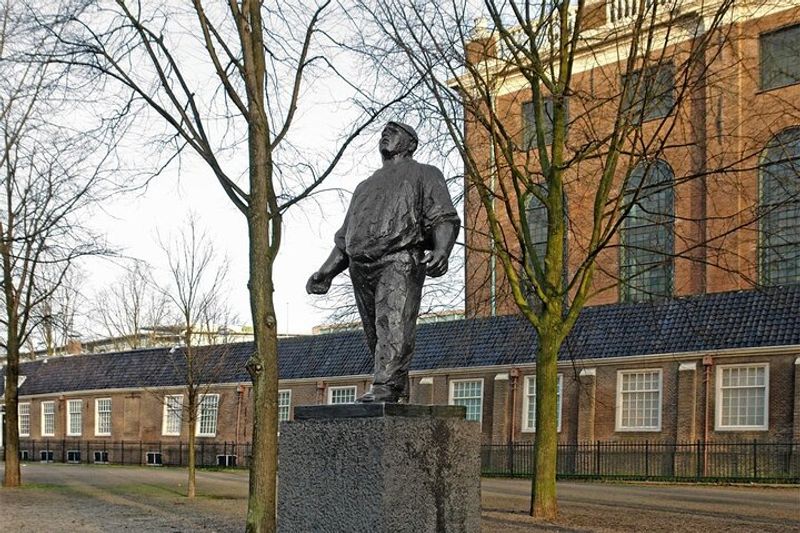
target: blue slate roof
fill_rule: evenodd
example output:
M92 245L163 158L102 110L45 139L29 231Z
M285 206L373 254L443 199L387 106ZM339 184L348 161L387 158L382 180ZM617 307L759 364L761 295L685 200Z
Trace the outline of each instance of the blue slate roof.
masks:
M606 305L586 308L562 348L559 359L573 360L712 350L792 345L800 345L800 285L760 290L710 294L647 303ZM164 348L126 352L83 355L23 363L21 373L27 377L20 390L20 395L117 388L133 388L183 385L183 357ZM533 362L537 339L532 328L521 316L504 316L424 324L418 327L416 351L411 370L419 370L520 364ZM361 331L348 331L321 335L279 339L279 368L281 379L328 377L372 374L372 359ZM221 363L208 371L207 379L220 383L248 382L250 378L244 366L253 349L252 343L234 344L199 348L201 355Z

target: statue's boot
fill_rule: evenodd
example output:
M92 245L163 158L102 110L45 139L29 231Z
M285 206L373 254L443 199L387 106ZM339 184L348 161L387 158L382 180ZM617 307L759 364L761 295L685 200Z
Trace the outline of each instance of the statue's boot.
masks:
M372 385L366 393L356 399L356 403L397 403L400 395L394 388L388 385Z

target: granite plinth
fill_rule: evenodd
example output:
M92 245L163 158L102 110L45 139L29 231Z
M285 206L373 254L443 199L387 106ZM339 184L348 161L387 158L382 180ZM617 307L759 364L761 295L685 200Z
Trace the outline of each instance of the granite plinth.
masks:
M480 433L478 424L464 420L464 407L374 403L333 406L309 406L295 408L295 420L282 425L280 438L278 528L282 532L478 532L480 528Z

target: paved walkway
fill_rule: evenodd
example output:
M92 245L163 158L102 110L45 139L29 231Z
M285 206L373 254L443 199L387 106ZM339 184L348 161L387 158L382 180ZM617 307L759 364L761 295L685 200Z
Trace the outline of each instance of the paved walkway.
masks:
M23 466L24 487L19 489L0 489L0 530L18 532L94 532L135 531L140 532L243 531L247 491L247 472L240 470L198 472L198 497L191 502L184 497L186 473L185 469L48 464L33 463ZM558 484L561 517L556 524L544 523L527 516L530 486L527 480L484 479L482 485L482 531L487 532L583 531L763 531L769 532L800 531L800 487L720 486L562 482Z

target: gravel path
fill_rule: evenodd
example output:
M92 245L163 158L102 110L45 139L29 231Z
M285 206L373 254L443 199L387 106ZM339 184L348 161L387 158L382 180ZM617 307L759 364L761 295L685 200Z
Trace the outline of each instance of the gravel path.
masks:
M0 532L105 532L126 531L149 532L243 531L247 492L247 471L198 471L198 497L191 501L184 498L186 475L185 469L31 463L23 466L24 487L17 489L0 489ZM672 531L760 531L767 532L800 531L800 487L724 486L560 482L558 486L561 516L555 524L538 521L527 516L530 486L527 480L484 479L482 483L482 531L487 532L594 531L600 532L623 531L663 532Z

